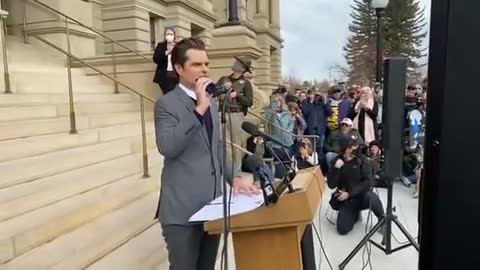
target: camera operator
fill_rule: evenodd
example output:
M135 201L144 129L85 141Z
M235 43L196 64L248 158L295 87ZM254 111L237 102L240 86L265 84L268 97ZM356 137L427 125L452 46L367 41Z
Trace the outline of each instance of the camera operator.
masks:
M344 135L340 142L341 149L340 154L334 161L334 167L330 171L327 178L328 186L332 189L336 188L336 190L332 195L330 202L331 207L335 210L338 210L337 223L337 232L341 235L345 235L351 231L354 225L359 219L362 210L371 209L377 218L380 219L384 217L384 209L378 195L371 190L373 183L373 178L371 165L367 158L358 151L359 147L358 143L350 137Z

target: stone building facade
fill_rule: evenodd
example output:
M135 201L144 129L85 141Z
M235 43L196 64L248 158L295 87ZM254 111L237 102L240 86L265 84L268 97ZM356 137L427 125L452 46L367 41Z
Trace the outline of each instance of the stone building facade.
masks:
M234 56L249 56L254 59L252 79L259 90L257 103L264 103L264 96L281 81L281 55L282 41L280 33L279 13L279 0L238 0L238 12L241 25L226 25L228 14L228 0L57 0L4 0L5 8L10 14L7 22L9 34L21 35L24 25L23 20L25 16L28 33L42 36L66 49L66 19L36 2L40 2L77 20L86 26L91 27L126 46L150 57L156 43L162 41L165 26L174 27L179 37L199 36L206 42L211 62L212 77L216 78L229 73ZM154 65L127 52L84 27L69 22L72 53L108 71L112 71L112 51L115 51L118 76L134 86L154 95L159 92L151 82ZM25 2L25 9L21 4Z

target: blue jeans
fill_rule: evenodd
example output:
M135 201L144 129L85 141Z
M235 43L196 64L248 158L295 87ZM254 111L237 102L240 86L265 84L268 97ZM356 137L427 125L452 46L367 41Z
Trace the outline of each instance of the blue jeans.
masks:
M333 163L334 161L338 156L338 154L334 152L330 152L326 153L326 156L325 156L328 169L330 170L334 165Z

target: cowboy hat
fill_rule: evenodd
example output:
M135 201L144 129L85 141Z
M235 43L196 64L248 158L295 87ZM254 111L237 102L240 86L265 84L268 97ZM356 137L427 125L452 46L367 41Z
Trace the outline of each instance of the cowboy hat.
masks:
M239 62L246 68L246 72L247 72L251 73L252 67L252 61L250 57L242 57L235 56L234 58Z

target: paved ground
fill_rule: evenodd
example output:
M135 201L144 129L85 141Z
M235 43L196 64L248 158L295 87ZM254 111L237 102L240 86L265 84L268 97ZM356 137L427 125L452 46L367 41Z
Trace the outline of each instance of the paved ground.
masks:
M334 269L338 269L339 264L351 251L355 246L363 237L365 233L365 227L367 219L367 211L363 211L363 218L361 222L357 223L353 231L348 236L341 236L336 233L335 228L327 219L326 215L333 218L330 219L335 222L335 214L330 211L327 202L330 195L328 190L324 197L324 202L315 221L317 229L321 235L322 241L329 259ZM413 188L407 188L400 184L396 184L394 188L393 205L397 208L396 213L400 221L413 236L417 238L418 232L417 214L418 204L418 199L412 199ZM418 252L412 247L411 247L390 255L386 255L376 248L372 246L371 251L371 261L372 269L407 270L418 269ZM362 251L347 265L346 270L358 270L362 269ZM394 227L392 242L393 247L399 246L398 242L402 243L407 240L395 226ZM322 265L317 269L326 270L330 269L323 254L320 262L318 259L321 251L319 242L316 238L316 244L317 262ZM379 189L378 191L385 207L387 194L386 189ZM232 254L229 263L230 265L229 270L235 270ZM373 239L381 241L381 236L377 234ZM216 269L220 269L219 265ZM374 218L375 223L377 218ZM369 267L364 269L370 269Z

